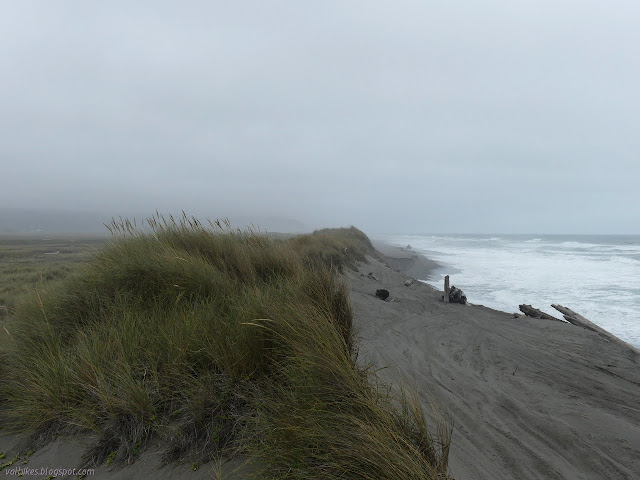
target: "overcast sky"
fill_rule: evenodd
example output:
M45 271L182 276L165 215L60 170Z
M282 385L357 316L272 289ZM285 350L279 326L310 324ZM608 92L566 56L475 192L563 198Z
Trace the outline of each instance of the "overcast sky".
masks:
M636 1L376 1L113 1L19 1L0 2L0 206L67 209L113 213L187 210L198 215L260 218L275 216L296 219L312 227L354 225L372 233L464 232L493 233L640 233L640 3Z

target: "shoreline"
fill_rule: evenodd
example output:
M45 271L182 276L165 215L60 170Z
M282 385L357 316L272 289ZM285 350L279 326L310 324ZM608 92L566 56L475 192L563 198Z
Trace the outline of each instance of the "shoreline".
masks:
M385 257L385 261L393 268L419 281L433 278L437 272L443 270L445 266L413 250L389 244L382 241L372 240L375 249Z
M561 298L562 295L552 297L546 302L536 298L535 293L530 297L511 298L513 305L508 305L504 302L496 302L478 295L471 292L471 297L480 303L469 302L469 305L485 306L494 310L524 317L525 313L520 310L519 306L523 304L531 306L545 314L555 317L562 322L567 321L554 305L565 306L570 309L574 309L598 329L602 330L605 335L625 344L630 348L636 351L640 351L640 341L635 335L620 331L616 332L616 325L612 323L611 317L593 312L593 305L585 307L581 303ZM417 280L422 280L433 288L443 290L442 282L444 275L453 275L460 273L459 269L448 264L442 259L436 261L429 258L428 253L421 253L396 245L387 244L384 239L373 242L376 249L388 257L397 257L386 261L393 267ZM467 290L464 285L460 286L456 283L463 291ZM602 309L601 305L595 307ZM489 302L489 306L483 302Z
M443 304L440 291L420 281L404 286L416 262L403 260L411 254L400 247L386 246L391 255L361 266L359 273L348 273L362 362L373 364L384 382L416 388L427 412L433 403L449 414L454 426L450 458L453 478L495 479L640 478L640 410L636 407L640 387L640 358L632 352L606 340L596 333L570 324L527 317L514 318L513 314L478 305ZM387 288L393 301L382 302L373 296L377 288ZM366 276L371 271L376 280Z

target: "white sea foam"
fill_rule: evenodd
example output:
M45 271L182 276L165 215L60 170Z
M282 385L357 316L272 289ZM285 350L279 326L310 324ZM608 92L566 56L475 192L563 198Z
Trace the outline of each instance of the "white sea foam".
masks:
M470 302L510 312L518 311L518 304L527 303L555 315L559 313L550 307L550 303L558 303L573 309L626 341L640 347L640 237L611 237L499 236L439 235L425 236L392 236L385 240L400 245L411 244L415 250L445 265L452 284L464 290ZM439 289L443 286L441 278L427 280Z
M581 249L596 248L601 247L601 245L589 243L585 243L576 241L566 241L558 244L559 247L573 249Z
M633 258L615 255L610 260L614 261L627 264L636 264L640 265L640 259Z

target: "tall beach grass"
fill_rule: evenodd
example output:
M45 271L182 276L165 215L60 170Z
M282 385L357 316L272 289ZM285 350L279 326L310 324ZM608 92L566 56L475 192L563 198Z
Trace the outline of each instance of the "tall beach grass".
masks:
M253 459L256 478L291 479L313 478L432 479L446 475L450 431L443 422L429 429L417 399L389 391L356 363L351 310L347 290L339 273L374 252L366 235L354 228L324 230L286 240L273 240L258 232L234 230L225 222L202 223L185 215L178 219L155 216L141 227L126 220L114 221L108 226L113 238L69 279L34 291L6 323L0 336L0 412L2 423L14 429L36 432L44 441L64 432L89 431L97 435L97 442L86 452L87 463L132 463L153 437L165 441L164 460L202 463L221 456L244 454Z

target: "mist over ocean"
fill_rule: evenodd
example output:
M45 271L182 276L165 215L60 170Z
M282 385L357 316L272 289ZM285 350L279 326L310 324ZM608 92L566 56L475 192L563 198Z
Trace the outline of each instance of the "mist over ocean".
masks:
M483 305L507 312L519 312L518 305L524 302L562 319L562 315L549 305L556 303L568 307L636 347L640 347L640 235L610 236L586 235L396 235L385 237L388 243L403 246L410 244L414 250L442 264L445 268L430 279L424 279L430 284L442 290L442 277L449 273L452 284L464 291L470 303Z

